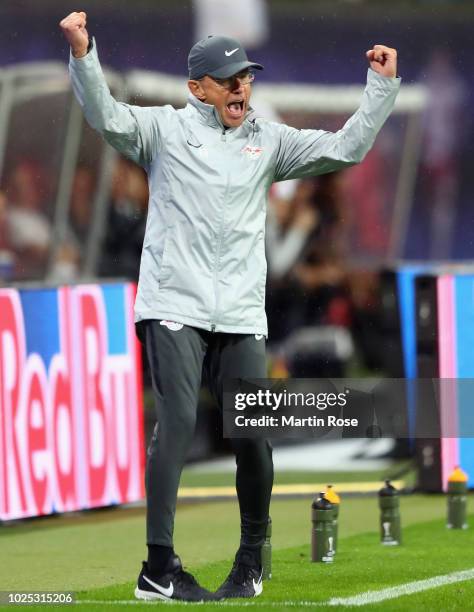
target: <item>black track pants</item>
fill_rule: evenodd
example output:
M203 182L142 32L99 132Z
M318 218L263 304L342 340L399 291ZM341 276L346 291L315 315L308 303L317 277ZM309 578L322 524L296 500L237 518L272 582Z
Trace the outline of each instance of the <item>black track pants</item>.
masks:
M148 452L146 471L147 513L147 544L172 546L174 521L178 486L187 451L194 433L198 399L203 369L211 391L222 409L223 380L230 378L266 378L265 339L251 335L213 333L187 326L171 329L156 320L146 320L137 325L140 338L145 344L150 367L157 409L157 421ZM236 439L231 441L237 462L236 485L241 517L241 544L253 547L262 546L267 523L273 479L273 468L271 446L266 440Z

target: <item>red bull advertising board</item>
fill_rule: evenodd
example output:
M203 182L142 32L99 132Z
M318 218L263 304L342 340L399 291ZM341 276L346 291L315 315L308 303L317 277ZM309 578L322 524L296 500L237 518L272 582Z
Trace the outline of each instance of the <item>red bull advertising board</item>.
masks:
M0 521L134 502L144 496L143 471L143 423L140 352L134 331L133 316L134 285L130 283L80 285L69 287L33 289L0 288Z

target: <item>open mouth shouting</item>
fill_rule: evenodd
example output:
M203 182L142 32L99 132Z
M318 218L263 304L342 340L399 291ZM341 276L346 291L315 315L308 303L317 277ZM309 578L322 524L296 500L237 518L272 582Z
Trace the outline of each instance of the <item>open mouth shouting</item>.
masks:
M234 120L241 120L243 117L246 109L246 105L244 99L240 98L239 99L235 99L230 102L226 105L226 110L229 117Z

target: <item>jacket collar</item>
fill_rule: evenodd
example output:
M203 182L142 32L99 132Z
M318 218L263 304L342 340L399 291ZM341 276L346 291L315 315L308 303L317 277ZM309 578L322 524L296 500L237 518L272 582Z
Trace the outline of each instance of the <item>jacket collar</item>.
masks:
M214 105L211 105L201 101L192 94L189 94L188 99L188 107L191 107L197 111L203 123L212 127L216 127L222 130L226 129L226 133L230 133L241 128L245 123L245 122L238 128L224 128L221 118ZM247 119L254 111L250 106L245 119Z
M192 94L189 94L188 99L188 106L190 105L192 107L198 112L203 123L213 127L218 127L223 130L224 126L214 106L201 101Z

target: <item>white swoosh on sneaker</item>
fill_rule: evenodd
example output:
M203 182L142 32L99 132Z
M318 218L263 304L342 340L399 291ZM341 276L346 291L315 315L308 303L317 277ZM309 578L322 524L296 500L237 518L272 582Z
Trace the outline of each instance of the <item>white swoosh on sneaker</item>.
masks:
M258 341L262 339L263 337L263 333L262 335L260 334L255 334L255 339Z
M262 578L263 574L261 574L257 584L253 578L253 587L255 592L254 596L256 597L260 595L262 593L263 589Z
M238 51L239 48L236 48L231 51L227 51L226 49L225 54L228 57L232 56L236 51Z
M165 588L156 583L144 575L143 576L144 580L146 581L160 593L165 596L169 598L171 598L173 594L174 590L173 584L170 580L170 584L168 588Z

